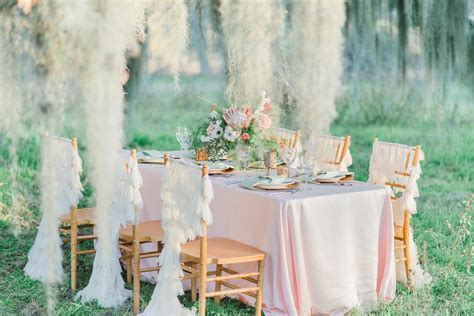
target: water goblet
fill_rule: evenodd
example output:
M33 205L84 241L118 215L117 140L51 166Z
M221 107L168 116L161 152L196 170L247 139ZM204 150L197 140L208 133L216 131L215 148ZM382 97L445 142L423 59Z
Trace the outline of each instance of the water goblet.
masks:
M312 171L314 164L315 160L314 156L310 155L309 155L305 157L303 155L301 162L301 167L303 171L304 189L305 190L310 190L308 183L311 181Z
M238 161L240 166L244 172L244 175L248 174L247 173L247 169L252 156L252 153L250 149L246 146L239 146L237 149Z
M285 146L282 148L281 149L281 155L283 160L288 168L288 175L291 176L291 168L293 167L297 157L297 150L295 147Z
M267 151L269 152L264 152L263 156L264 158L264 164L267 170L267 176L271 175L270 174L270 171L271 169L276 167L276 152L274 151Z
M191 134L188 128L184 127L177 127L176 133L176 137L178 141L180 144L182 156L185 157L185 153L190 147L192 143L192 139Z

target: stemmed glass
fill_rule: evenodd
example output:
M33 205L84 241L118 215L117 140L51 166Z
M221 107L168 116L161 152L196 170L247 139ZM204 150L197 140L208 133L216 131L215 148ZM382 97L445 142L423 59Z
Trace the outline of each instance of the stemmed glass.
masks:
M270 176L270 170L276 166L276 152L274 151L267 151L269 152L264 152L264 156L263 154L264 160L264 164L267 170L267 177Z
M248 174L247 173L247 169L252 156L252 153L249 147L241 145L237 149L238 161L240 166L244 172L244 175Z
M309 186L308 188L308 183L309 183L311 179L313 166L314 166L315 160L314 156L311 155L301 156L301 168L303 172L304 190L310 190Z
M184 157L186 152L188 151L192 143L192 139L191 134L188 128L184 127L177 127L176 132L176 137L179 143L180 143L181 151Z
M297 149L294 147L292 148L288 146L286 146L281 149L281 157L285 163L288 169L288 175L290 178L291 174L291 169L297 157Z

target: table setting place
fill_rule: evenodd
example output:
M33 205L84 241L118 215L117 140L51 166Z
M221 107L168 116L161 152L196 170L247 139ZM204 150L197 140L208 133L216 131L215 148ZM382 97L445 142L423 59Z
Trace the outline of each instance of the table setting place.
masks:
M269 133L262 136L267 138L263 142L277 145L268 150L262 146L252 146L243 142L236 145L233 151L226 151L217 157L208 154L217 150L210 145L190 150L193 136L187 127L177 127L176 137L181 147L180 151L167 151L171 158L185 160L201 166L206 164L211 178L225 178L224 185L237 185L244 189L261 192L271 195L294 194L298 192L311 190L318 185L353 186L354 172L334 170L319 170L316 158L302 149L300 131L296 131L291 135ZM164 164L165 151L151 150L144 150L137 153L138 162L149 164Z

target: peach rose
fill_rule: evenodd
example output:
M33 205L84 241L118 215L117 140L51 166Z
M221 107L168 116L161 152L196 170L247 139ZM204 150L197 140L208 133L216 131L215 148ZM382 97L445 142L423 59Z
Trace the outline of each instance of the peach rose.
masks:
M265 130L270 128L272 123L272 121L270 117L264 114L263 114L259 116L258 115L257 121L257 125L260 129Z
M264 110L262 110L266 113L270 112L272 109L272 104L270 103L265 103L264 106Z

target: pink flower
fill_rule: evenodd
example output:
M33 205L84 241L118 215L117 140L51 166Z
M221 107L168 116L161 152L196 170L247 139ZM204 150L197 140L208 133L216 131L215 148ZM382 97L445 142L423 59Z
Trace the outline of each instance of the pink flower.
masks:
M249 126L251 118L251 109L247 108L248 109L238 109L234 107L230 107L230 108L224 110L223 113L223 117L226 123L234 129L237 130L245 128Z
M211 111L214 111L218 109L218 105L216 104L212 104L211 107Z
M270 103L265 103L264 106L264 110L262 110L266 113L270 112L272 109L272 104Z
M258 127L263 130L269 129L271 127L272 121L270 117L264 114L262 114L258 116L256 120L257 124Z
M240 138L240 140L245 141L249 139L250 137L248 133L243 133Z

